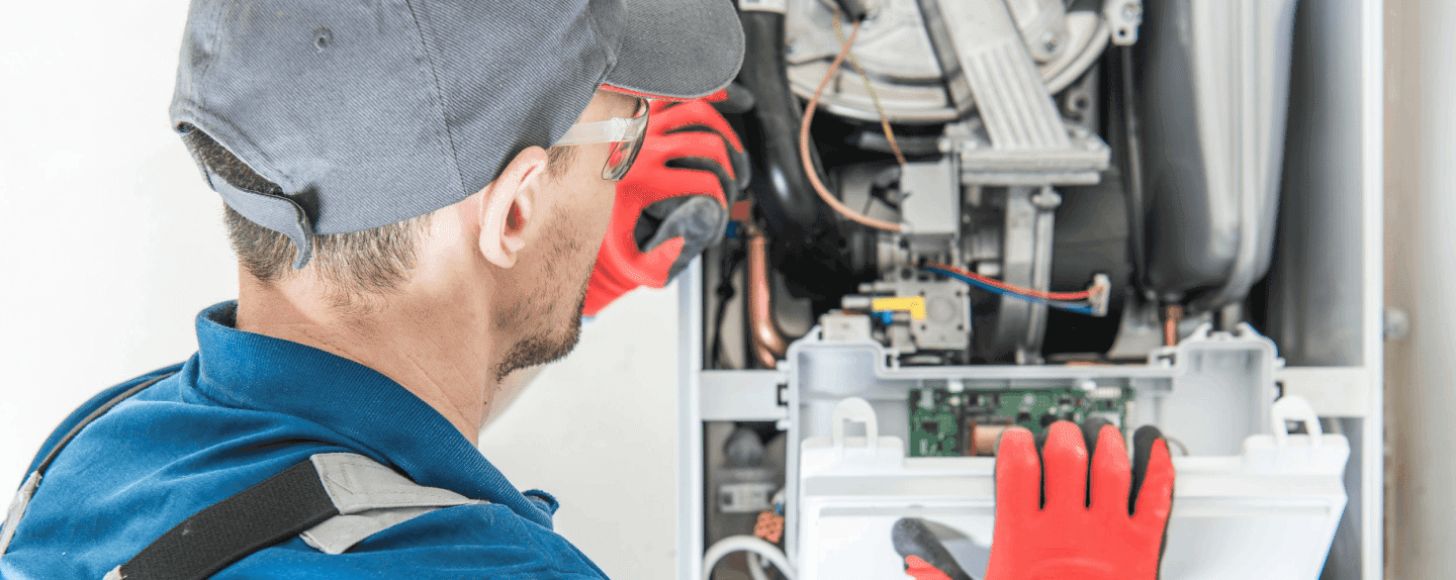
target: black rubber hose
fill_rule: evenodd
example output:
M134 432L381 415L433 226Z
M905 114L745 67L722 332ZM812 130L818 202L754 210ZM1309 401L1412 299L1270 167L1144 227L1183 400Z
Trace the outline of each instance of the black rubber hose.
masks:
M1139 113L1136 102L1135 65L1131 46L1118 50L1116 74L1118 83L1115 89L1120 93L1116 99L1121 107L1121 118L1124 137L1124 179L1128 196L1128 224L1134 275L1137 285L1141 288L1147 288L1146 277L1147 271L1145 222L1147 201L1143 181L1143 154Z
M738 81L754 95L756 103L745 127L755 178L750 187L767 232L776 244L810 244L816 234L832 226L832 221L810 187L799 158L795 136L802 117L801 107L789 87L786 68L784 15L771 12L747 11L740 14L746 45L744 62Z

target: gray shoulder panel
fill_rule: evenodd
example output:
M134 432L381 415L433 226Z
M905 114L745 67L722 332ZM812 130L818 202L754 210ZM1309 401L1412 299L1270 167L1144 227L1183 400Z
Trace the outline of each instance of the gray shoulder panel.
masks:
M402 475L364 456L351 453L316 454L310 458L326 491L340 514L304 532L300 537L310 546L328 554L339 554L372 535L408 520L440 508L486 502L469 498L448 490L418 485Z
M41 477L39 471L30 473L12 500L4 521L0 523L0 558L4 555L27 508L39 484Z

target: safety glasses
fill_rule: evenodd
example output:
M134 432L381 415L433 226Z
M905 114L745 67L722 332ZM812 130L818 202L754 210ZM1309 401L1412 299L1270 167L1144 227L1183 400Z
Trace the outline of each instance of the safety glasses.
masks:
M639 98L638 109L631 118L618 117L602 121L573 125L562 138L556 142L554 146L572 146L602 143L610 143L611 149L602 170L601 176L604 180L615 181L622 179L631 167L637 156L646 132L649 114L648 100Z

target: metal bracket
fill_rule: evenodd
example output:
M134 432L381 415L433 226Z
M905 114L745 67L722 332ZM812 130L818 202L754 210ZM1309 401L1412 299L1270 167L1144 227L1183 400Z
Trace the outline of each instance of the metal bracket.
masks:
M996 184L1076 184L1095 183L1111 157L1102 139L1084 130L1078 132L1061 118L1051 94L1023 40L1006 0L919 0L923 21L938 61L947 74L949 92L953 102L972 97L982 124L964 127L958 141L965 144L959 150L965 183Z

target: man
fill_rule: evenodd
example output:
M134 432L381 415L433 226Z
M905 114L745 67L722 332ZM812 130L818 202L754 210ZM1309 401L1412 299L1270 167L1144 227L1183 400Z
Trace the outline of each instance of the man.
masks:
M707 106L693 102L671 111L645 101L695 99L722 90L738 71L743 41L732 4L725 0L476 2L463 0L331 2L193 0L183 43L171 118L210 186L221 194L240 267L239 300L208 308L197 317L199 351L188 360L108 389L67 419L42 447L0 533L0 577L351 577L367 575L512 578L601 577L601 571L550 526L557 502L542 491L519 492L473 445L482 422L511 396L502 380L514 371L560 358L575 345L597 248L608 239L592 290L593 311L638 284L660 285L720 230L734 173L726 134L696 139L717 146L694 154L705 177L677 181L676 191L638 182L614 213L613 199L635 161L666 162L663 151L639 153L654 113L705 130L681 118ZM606 236L609 220L633 235Z

